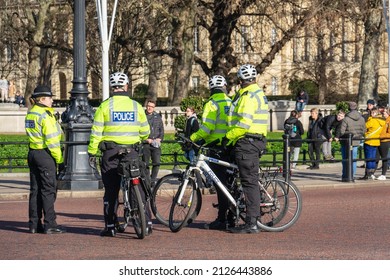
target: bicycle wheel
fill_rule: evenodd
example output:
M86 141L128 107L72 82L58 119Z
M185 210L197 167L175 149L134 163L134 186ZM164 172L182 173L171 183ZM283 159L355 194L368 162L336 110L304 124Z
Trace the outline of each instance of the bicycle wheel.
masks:
M166 175L159 179L153 190L151 204L151 208L154 215L158 221L165 226L169 226L169 214L172 203L176 193L179 188L182 181L183 173L174 173Z
M180 186L174 198L173 202L171 206L169 218L169 227L172 232L178 232L184 227L193 222L194 219L200 211L202 199L200 190L197 187L195 182L193 178L189 177L189 178L184 180Z
M140 191L141 186L137 184L138 185L130 185L129 191L130 213L131 220L135 231L137 236L139 239L143 239L145 237L146 233L146 224L145 209Z
M130 219L130 213L129 208L130 206L128 202L128 188L127 188L122 185L118 197L118 205L116 213L117 218L116 225L115 225L118 232L123 233L127 227L128 224ZM129 182L124 181L120 184L125 184Z
M291 182L287 182L281 177L266 179L262 187L260 185L261 197L260 212L261 214L258 225L263 230L272 232L283 231L292 226L298 219L300 215L302 207L302 198L299 189Z

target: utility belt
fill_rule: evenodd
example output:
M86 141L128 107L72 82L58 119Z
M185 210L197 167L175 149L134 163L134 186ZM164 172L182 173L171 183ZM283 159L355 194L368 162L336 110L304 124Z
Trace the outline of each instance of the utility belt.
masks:
M37 149L29 147L29 150L36 151L45 151L50 154L51 154L49 149L47 148L43 148Z
M110 141L104 141L99 144L99 149L103 152L108 150L120 148L129 149L133 149L137 151L139 151L140 147L140 145L139 143L131 144L118 144L114 142Z
M265 138L266 137L262 134L246 133L244 136L244 138L249 140L250 141L263 141Z

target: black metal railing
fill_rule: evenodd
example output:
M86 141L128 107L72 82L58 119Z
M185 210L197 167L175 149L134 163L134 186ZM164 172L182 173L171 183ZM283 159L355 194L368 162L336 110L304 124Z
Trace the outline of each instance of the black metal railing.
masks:
M304 143L309 143L314 141L323 142L325 140L314 140L306 139L296 140L290 139L289 135L283 135L282 139L266 139L270 143L275 142L283 143L283 147L282 152L274 150L269 150L260 160L261 166L282 166L283 170L283 174L286 179L289 179L290 163L304 164L317 162L320 163L329 162L325 160L311 160L308 156L308 150L304 149L300 150L302 160L294 161L290 161L291 149L288 148L292 142L298 141ZM25 155L16 156L10 155L0 157L0 171L5 170L5 172L12 173L15 169L19 170L28 169L27 160L28 146L28 142L8 141L10 142L0 142L0 147L1 147L9 151L10 149L5 146L13 145L26 146ZM174 152L172 153L164 153L161 155L162 159L160 165L163 166L174 166L172 167L189 164L185 158L183 153L179 152ZM353 160L352 153L352 148L347 158L339 160L332 160L332 162L347 162L347 167L348 180L353 181L352 174L353 163L359 161L371 161L375 159L364 159L363 149L359 146L357 159ZM87 145L88 141L75 141L71 142L62 142L62 144L71 145ZM347 147L352 147L352 136L351 134L348 138L341 139ZM177 144L177 140L164 140L162 145L171 144ZM377 156L376 161L385 160L389 160L390 158L378 158ZM333 147L332 151L334 156L341 151L336 151ZM164 160L164 158L174 158L170 161ZM360 139L353 139L364 142L364 138Z

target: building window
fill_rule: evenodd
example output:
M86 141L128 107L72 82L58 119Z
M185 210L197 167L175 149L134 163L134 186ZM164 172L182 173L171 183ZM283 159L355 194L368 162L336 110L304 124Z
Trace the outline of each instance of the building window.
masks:
M334 48L336 43L336 39L334 33L335 32L331 32L329 38L329 49L330 49L329 53L329 57L330 61L334 61Z
M271 45L273 46L276 42L277 37L277 33L275 28L272 28L271 33Z
M299 45L298 40L299 39L295 38L293 40L293 62L298 62L299 60L298 45Z
M249 49L250 45L250 27L248 26L243 25L242 27L241 25L241 52L243 53L247 53Z
M170 51L171 50L173 46L173 42L172 37L170 34L167 38L167 47Z
M355 36L354 53L354 62L359 62L360 59L359 52L360 47L359 46L360 39L359 32L359 27L358 22L355 22L354 32Z
M318 34L317 37L317 55L316 59L317 61L321 61L325 58L323 56L324 46L324 35L322 34Z
M199 76L193 76L192 79L192 89L196 92L198 92L200 79Z
M194 28L194 52L196 53L200 51L199 46L199 27L197 26L195 27Z
M347 57L348 45L347 47L348 33L347 31L345 19L343 19L342 22L342 36L341 53L341 60L342 62L346 62L347 61Z
M271 87L272 93L272 95L278 95L278 90L277 77L272 77Z
M308 33L308 29L306 27L305 31L304 44L304 55L303 60L306 61L310 61L311 46L310 45L310 38Z
M6 47L6 56L7 62L9 62L13 61L14 54L13 53L13 49L11 44L7 44Z

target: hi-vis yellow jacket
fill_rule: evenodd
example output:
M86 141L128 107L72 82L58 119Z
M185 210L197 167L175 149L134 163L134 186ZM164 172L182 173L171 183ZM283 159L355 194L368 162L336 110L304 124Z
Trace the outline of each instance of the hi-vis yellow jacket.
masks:
M197 132L193 133L190 138L195 142L199 140L204 139L206 144L213 142L214 140L221 139L225 136L228 128L227 118L231 103L231 99L223 92L217 92L212 95L205 105L203 109L202 120L202 124Z
M254 83L240 89L232 101L232 105L230 110L228 119L229 129L225 137L233 142L233 145L240 138L244 137L245 133L267 135L268 123L268 101L264 93L256 83Z
M60 142L62 138L62 131L60 126L55 117L53 108L48 107L40 104L35 104L30 110L27 114L25 120L25 130L27 135L29 139L29 147L36 150L43 149L47 148L57 164L64 162L63 156L60 145Z
M111 141L120 144L134 144L139 143L146 139L150 133L150 128L144 111L141 105L137 102L129 98L128 94L123 93L119 94L116 94L103 102L96 111L94 117L94 121L91 132L90 141L88 148L88 153L95 155L98 150L99 143L103 141Z

